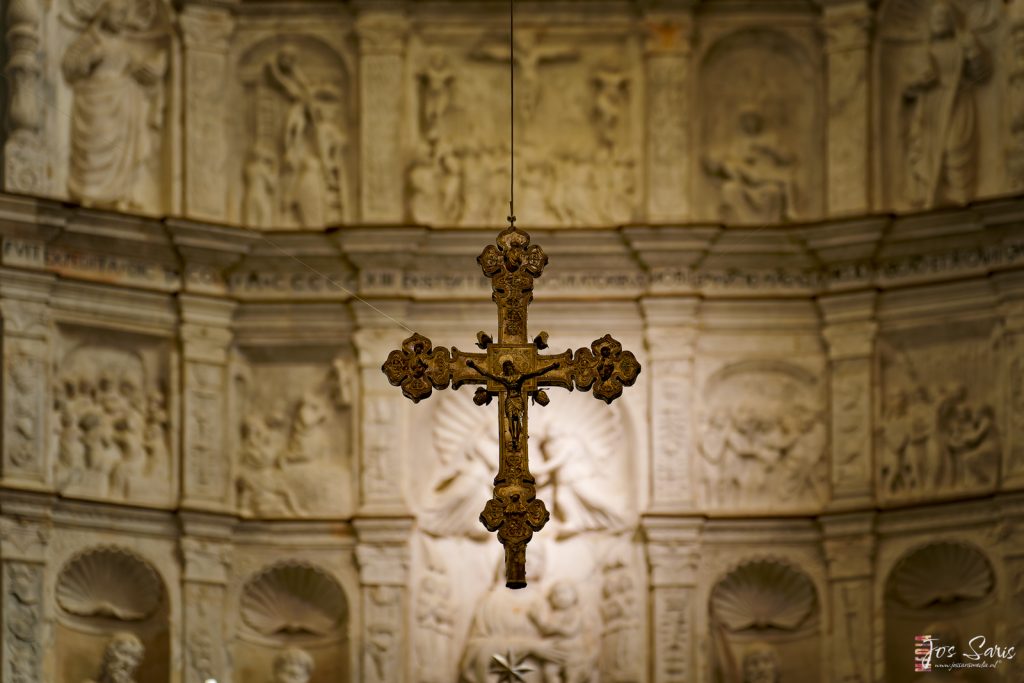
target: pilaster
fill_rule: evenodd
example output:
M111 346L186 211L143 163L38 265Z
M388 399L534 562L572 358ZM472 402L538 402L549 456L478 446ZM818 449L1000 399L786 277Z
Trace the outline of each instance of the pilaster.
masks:
M180 540L180 550L184 566L182 592L184 608L183 623L184 661L185 683L204 683L211 679L224 683L231 683L233 673L226 646L227 638L224 617L230 611L226 602L227 587L232 550L230 541L231 527L228 519L202 514L182 513L183 536Z
M408 541L413 525L413 518L391 518L355 519L354 524L358 539L356 554L360 575L362 612L361 659L362 675L357 678L368 683L403 683L410 679L405 664L408 660L407 646L409 635L405 617L408 601L407 589L410 559Z
M695 599L701 520L648 516L641 521L645 533L650 574L650 612L653 626L652 651L648 652L652 670L649 675L654 683L685 683L696 679L694 618L697 607Z
M697 333L697 314L698 300L694 297L671 297L643 300L641 304L645 319L645 331L651 367L650 396L652 467L651 465L650 510L660 512L677 512L693 509L695 490L690 464L694 455L693 394L694 343Z
M2 322L3 387L2 416L2 459L0 463L0 481L5 486L41 489L49 484L53 467L48 446L51 349L53 330L49 304L53 280L52 276L0 268L0 318Z
M875 680L872 652L874 626L873 622L872 589L874 581L874 564L875 542L873 513L853 513L821 518L828 571L832 630L827 637L826 649L830 665L826 669L830 680L836 683L855 681L866 683Z
M1001 336L998 347L999 376L1003 378L1004 423L1001 429L1001 438L1006 439L1003 451L1002 476L1004 488L1014 488L1024 486L1024 272L1008 272L995 275L993 279L998 297L998 308L1001 321Z
M233 335L230 326L235 307L235 302L183 293L179 298L181 320L180 331L182 351L183 433L182 437L183 481L182 506L189 508L216 511L233 510L232 463L225 425L229 424L226 388L229 384L228 364Z
M361 112L360 121L360 185L361 220L365 223L397 223L403 219L404 179L401 141L403 102L403 65L408 21L401 13L389 11L364 11L356 19L360 58L359 71Z
M42 140L43 121L41 108L43 97L41 37L44 3L39 0L9 0L5 17L7 62L4 68L7 96L6 129L7 137L4 145L3 188L7 191L29 194L45 194L47 190L46 150Z
M679 222L691 217L691 170L693 159L689 123L692 119L691 107L693 14L688 2L682 7L674 11L662 10L645 16L645 71L647 96L646 147L647 200L646 205L647 219L652 222Z
M878 326L874 318L876 295L873 291L822 297L818 300L824 321L822 333L828 348L831 398L831 482L833 507L843 507L871 503L873 499L872 483L873 437L872 399L874 383L874 349Z
M184 211L189 217L223 221L227 215L228 179L225 172L228 152L225 106L229 42L234 29L234 19L228 11L213 7L190 5L184 9L179 18L184 44L184 84L185 178Z
M825 3L824 20L828 77L827 203L829 215L842 215L868 211L871 207L869 151L872 147L869 127L870 115L870 50L873 15L868 0L831 0Z

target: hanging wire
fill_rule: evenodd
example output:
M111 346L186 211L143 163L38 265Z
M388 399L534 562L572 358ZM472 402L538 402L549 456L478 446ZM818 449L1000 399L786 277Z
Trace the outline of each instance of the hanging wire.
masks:
M515 101L514 86L515 51L514 36L514 0L509 0L509 50L510 68L509 73L510 95L510 208L509 222L510 227L514 227L515 220L514 203L514 140Z

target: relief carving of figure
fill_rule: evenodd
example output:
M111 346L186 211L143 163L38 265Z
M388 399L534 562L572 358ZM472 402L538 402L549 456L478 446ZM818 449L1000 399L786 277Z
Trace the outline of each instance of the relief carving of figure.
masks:
M248 416L242 424L242 447L241 460L244 471L238 476L237 487L240 506L242 510L259 517L280 517L300 514L302 510L295 497L282 479L282 470L278 459L277 440L279 426L273 419L269 420L261 416Z
M257 145L250 153L250 157L245 167L245 181L244 220L248 226L265 228L273 226L278 174L277 164L274 153Z
M71 151L68 179L70 196L88 206L110 207L125 211L156 210L159 202L159 174L165 106L163 85L167 70L166 32L161 25L160 8L156 0L105 0L92 17L77 17L87 22L83 31L65 51L61 65L64 78L73 88Z
M974 197L978 162L977 111L974 88L989 79L992 68L989 54L974 32L962 26L957 11L948 0L933 0L928 18L929 39L911 66L902 90L905 128L908 198L914 207L930 206L946 201L965 203Z
M273 661L273 683L309 683L314 667L314 661L311 655L304 650L292 646L276 656Z
M780 683L780 663L778 654L772 646L763 642L756 642L748 647L742 661L742 683Z
M136 683L135 672L141 663L144 655L144 647L138 637L131 633L121 632L114 635L104 651L99 674L95 681L88 681L84 683Z
M420 90L420 129L424 139L432 148L442 136L441 124L452 103L452 90L455 78L447 56L441 52L434 52L428 57L427 65L417 73Z
M740 111L738 118L738 130L728 148L714 151L703 160L705 172L720 183L720 216L723 220L744 223L773 223L795 219L796 208L796 190L794 178L795 157L784 145L770 128L764 114L757 107L749 107Z
M416 622L419 630L415 643L417 659L417 683L445 683L449 680L448 657L454 630L454 613L450 584L443 571L433 568L420 580L416 611Z
M601 655L601 671L610 683L634 683L642 678L640 672L642 665L640 634L641 613L637 589L627 566L618 563L605 567L600 609L603 625Z
M57 425L56 444L57 485L66 494L137 500L159 499L167 493L170 462L168 443L169 425L163 390L151 388L146 392L142 367L137 358L96 351L100 360L86 361L87 347L71 353L54 389L53 423Z
M536 653L542 660L542 680L546 683L587 683L591 678L595 659L593 649L588 647L578 594L572 583L563 580L555 582L549 590L545 600L535 602L527 615L544 639L544 644Z

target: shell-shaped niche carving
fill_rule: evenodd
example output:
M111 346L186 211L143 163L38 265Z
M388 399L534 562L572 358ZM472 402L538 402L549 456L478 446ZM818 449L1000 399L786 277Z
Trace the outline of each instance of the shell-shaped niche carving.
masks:
M335 580L323 571L313 566L297 562L282 562L263 570L250 579L243 588L240 606L244 622L262 636L304 636L325 637L340 635L347 610L344 592Z
M809 577L783 564L768 560L747 562L730 573L717 584L711 593L711 611L713 616L729 630L735 632L750 629L778 629L792 631L807 623L816 605L816 593Z
M937 606L949 605L963 601L978 601L990 595L994 587L994 573L987 559L977 550L959 543L943 542L928 545L913 552L901 560L894 569L889 580L890 594L900 603L913 609L924 609Z
M56 588L56 599L61 608L71 614L82 617L112 618L123 621L141 621L151 616L161 604L163 594L162 583L158 574L149 564L129 551L114 547L102 547L89 550L76 556L65 565L58 576Z

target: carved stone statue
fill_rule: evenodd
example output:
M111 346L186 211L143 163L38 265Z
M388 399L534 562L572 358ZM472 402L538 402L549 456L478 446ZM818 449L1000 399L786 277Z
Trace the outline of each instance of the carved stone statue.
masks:
M448 656L453 638L455 610L452 601L450 584L443 572L437 569L431 569L420 582L415 614L418 632L415 643L417 659L417 683L446 683L450 678L448 667Z
M764 114L754 107L739 112L737 132L729 148L714 152L703 160L706 174L720 181L721 193L719 210L722 220L744 223L773 223L795 219L794 155L784 148L773 132L768 129Z
M310 654L299 648L292 647L277 655L273 661L273 683L309 683L314 667L314 660Z
M748 647L742 661L742 683L780 683L780 661L777 653L771 645L763 642L756 642Z
M144 655L144 647L138 637L131 633L121 632L114 635L108 644L104 652L98 677L94 681L88 681L84 683L136 683L134 676L136 670L141 663Z
M916 207L932 206L943 201L966 202L974 197L978 162L977 116L974 87L987 79L991 71L990 56L973 32L961 27L957 12L948 0L933 0L928 20L929 39L910 69L902 90L905 108L906 154L908 181L907 188L909 201Z
M640 639L641 612L636 585L628 567L621 563L605 566L601 597L600 610L603 624L602 635L601 660L602 679L615 683L632 683L642 679L641 671L643 650Z
M71 196L86 205L109 207L127 211L156 210L159 197L158 175L164 112L164 79L167 69L167 52L164 32L157 30L159 7L153 0L105 0L92 17L86 17L87 26L65 51L62 62L63 75L74 91L68 189Z
M447 56L440 52L434 52L428 57L426 66L417 73L420 90L420 129L424 139L432 147L437 144L442 135L441 127L442 119L451 107L452 99L452 88L455 78Z
M545 640L543 649L536 654L543 656L542 677L545 683L586 683L591 679L593 663L592 649L587 646L581 609L576 588L569 581L557 581L552 586L545 601L536 602L527 615Z
M276 199L278 171L275 156L271 151L258 146L250 152L250 157L245 167L245 182L244 219L247 225L264 228L273 226L274 218L274 204Z

